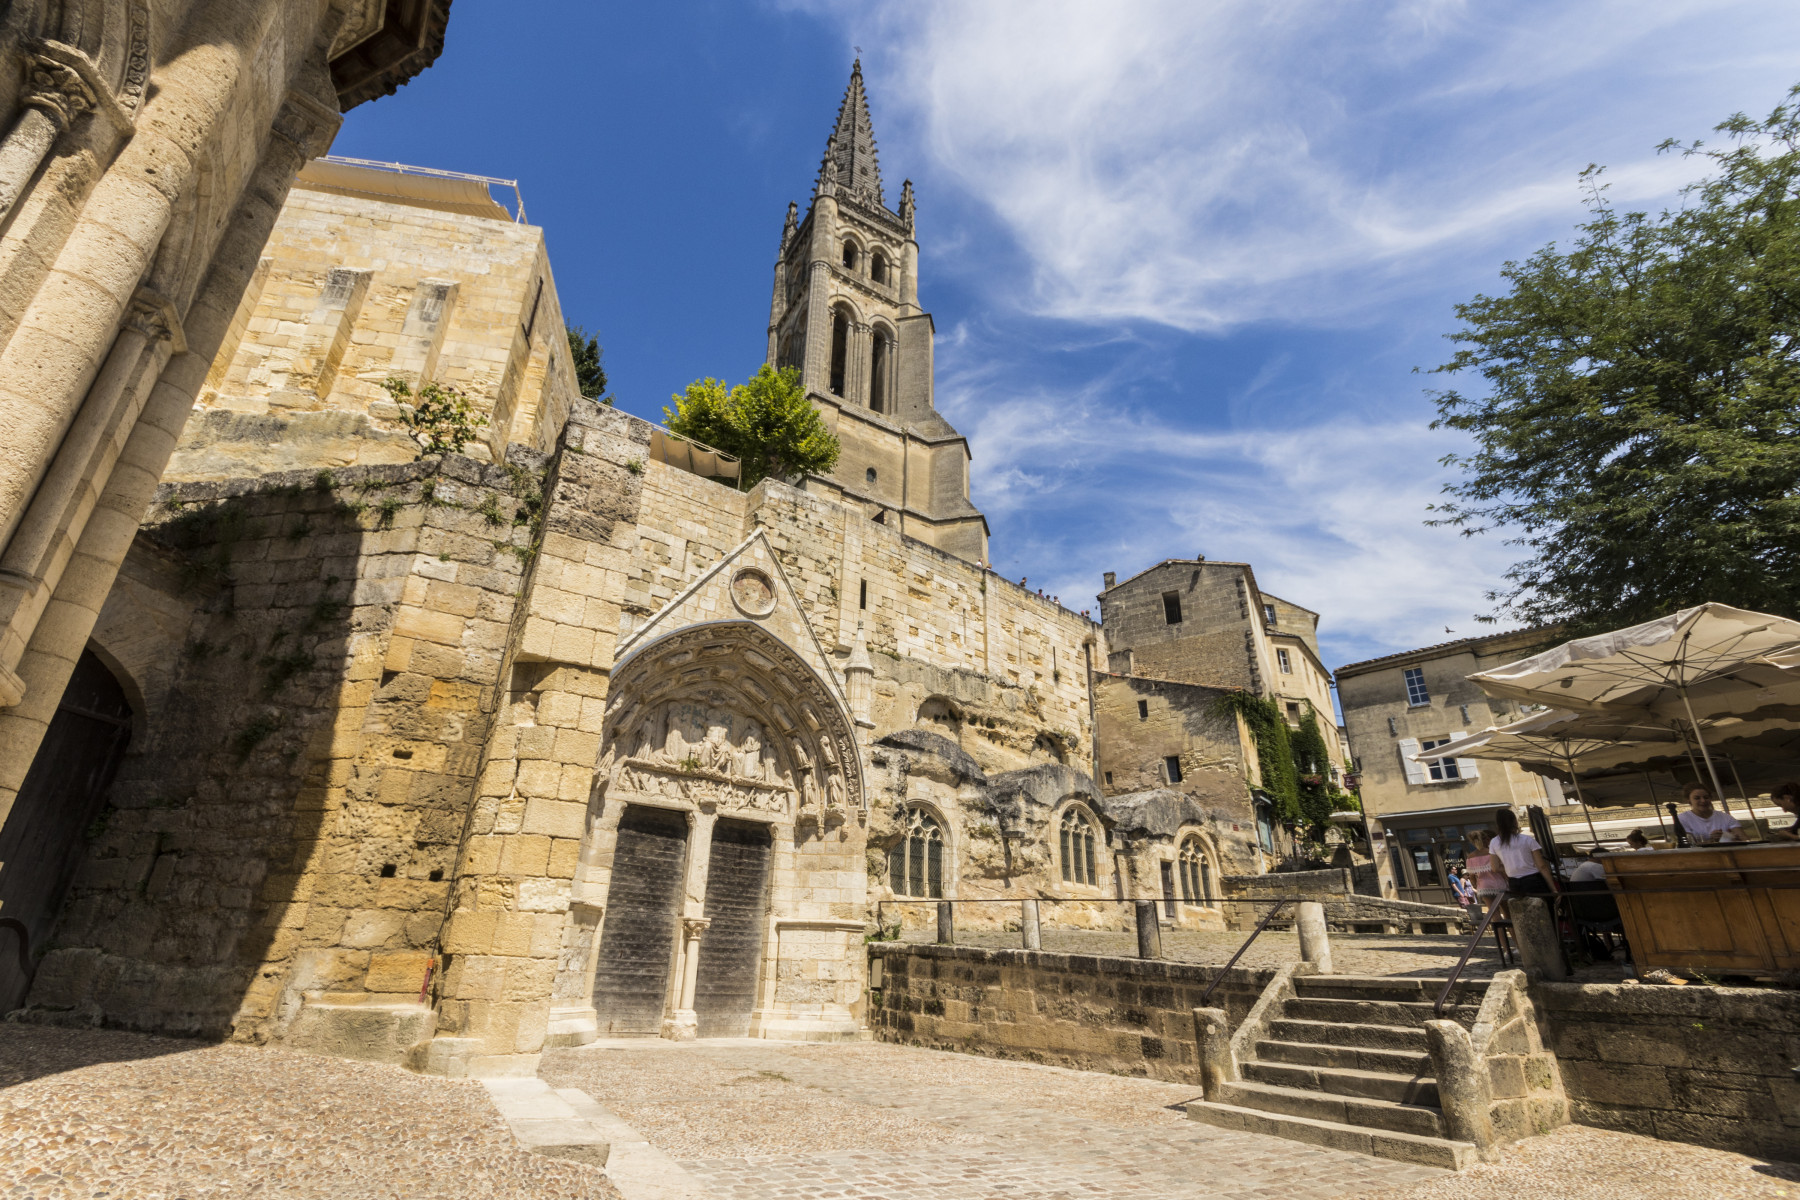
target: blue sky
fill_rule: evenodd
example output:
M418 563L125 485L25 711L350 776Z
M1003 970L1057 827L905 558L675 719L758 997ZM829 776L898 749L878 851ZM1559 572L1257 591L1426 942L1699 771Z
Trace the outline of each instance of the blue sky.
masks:
M1248 560L1263 588L1317 611L1328 666L1467 634L1514 553L1495 535L1472 539L1423 525L1456 438L1432 431L1423 368L1447 356L1453 304L1497 285L1499 265L1567 234L1582 212L1576 173L1600 161L1622 207L1660 207L1698 166L1652 150L1664 137L1696 138L1733 111L1767 112L1800 77L1800 4L1768 2L1407 2L831 3L457 2L440 63L400 92L351 112L332 152L520 179L529 218L546 230L565 314L600 334L620 407L656 419L669 394L702 374L741 379L762 361L774 256L787 201L806 202L856 47L860 45L890 204L909 176L918 188L922 302L937 321L938 407L972 440L974 501L989 514L995 568L1087 609L1106 569L1129 575L1164 557Z

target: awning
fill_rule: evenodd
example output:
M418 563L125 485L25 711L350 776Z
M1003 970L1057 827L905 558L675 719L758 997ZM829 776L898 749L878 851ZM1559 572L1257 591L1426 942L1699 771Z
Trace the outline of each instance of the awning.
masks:
M296 180L297 185L333 193L409 203L442 211L512 222L514 215L493 199L486 180L454 177L448 174L417 174L399 170L387 170L316 158L302 168Z
M741 478L741 462L737 457L653 425L651 438L650 455L652 459L705 477L727 479L735 482Z

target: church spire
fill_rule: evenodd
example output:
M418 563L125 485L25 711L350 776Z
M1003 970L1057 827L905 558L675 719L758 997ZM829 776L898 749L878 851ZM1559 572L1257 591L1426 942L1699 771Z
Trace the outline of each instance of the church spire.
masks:
M855 196L865 192L876 206L885 206L878 160L859 59L854 62L848 87L841 104L836 124L826 147L826 170L822 172L821 185L829 181L840 193Z

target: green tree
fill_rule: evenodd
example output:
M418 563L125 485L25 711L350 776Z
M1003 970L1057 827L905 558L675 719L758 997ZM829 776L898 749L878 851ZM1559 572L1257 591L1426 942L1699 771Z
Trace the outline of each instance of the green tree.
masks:
M468 442L477 438L476 430L488 424L486 416L476 411L466 395L455 387L434 382L424 382L416 394L404 378L391 377L379 384L401 409L401 419L409 434L420 447L421 455L460 453Z
M663 409L670 430L741 458L742 473L738 486L746 492L766 477L787 478L800 474L829 472L835 465L839 454L839 442L825 426L801 385L798 371L790 367L777 371L765 363L747 383L731 387L711 377L691 383L685 392L671 397L676 407Z
M1489 593L1495 613L1535 624L1565 623L1575 633L1646 620L1682 606L1713 600L1800 617L1800 250L1800 86L1763 121L1738 114L1715 128L1729 139L1719 147L1662 145L1710 161L1713 174L1685 188L1680 207L1657 214L1618 211L1608 202L1598 166L1583 172L1589 215L1566 254L1553 244L1501 271L1510 290L1456 306L1463 327L1449 337L1463 346L1436 373L1480 374L1486 395L1437 391L1438 427L1471 433L1476 449L1443 459L1463 472L1431 522L1473 534L1505 528L1527 556L1506 572L1507 585Z
M1321 837L1335 808L1334 794L1329 784L1331 758L1318 723L1317 716L1310 705L1298 729L1289 731L1289 742L1297 777L1297 809L1300 819L1313 831L1315 838ZM1308 776L1319 777L1321 782L1312 785L1305 781Z
M608 383L603 364L603 351L595 337L590 336L583 326L573 326L566 329L572 365L582 395L600 401L603 405L611 406L614 398L606 394Z

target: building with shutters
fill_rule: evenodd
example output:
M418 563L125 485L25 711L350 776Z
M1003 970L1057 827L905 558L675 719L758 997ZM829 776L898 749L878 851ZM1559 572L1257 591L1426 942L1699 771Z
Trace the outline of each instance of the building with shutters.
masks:
M1429 903L1453 903L1445 869L1468 854L1467 834L1480 829L1493 830L1495 809L1561 803L1561 787L1510 762L1461 758L1413 760L1413 755L1464 735L1518 718L1525 711L1514 701L1490 698L1467 676L1527 656L1555 641L1554 631L1523 630L1465 639L1343 666L1335 673L1349 741L1360 776L1360 793L1371 834L1383 895Z

